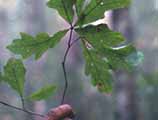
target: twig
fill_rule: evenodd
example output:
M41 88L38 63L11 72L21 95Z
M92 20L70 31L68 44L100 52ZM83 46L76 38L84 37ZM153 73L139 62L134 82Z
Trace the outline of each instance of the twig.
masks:
M7 106L16 110L18 110L26 113L32 115L41 117L45 117L45 115L39 114L25 109L14 106L9 104L2 101L0 101L0 104Z
M20 95L21 100L22 104L22 108L25 109L25 103L24 99L22 95Z
M65 84L64 91L62 96L61 105L65 102L64 101L66 93L68 87L68 83L66 70L65 65L65 61L63 61L62 64L64 74ZM65 53L65 54L66 55L68 52ZM67 51L69 51L68 48Z
M68 86L68 82L66 70L65 65L67 57L68 54L71 47L72 34L73 32L74 27L71 25L70 32L69 40L67 46L66 53L65 51L63 62L62 60L62 65L64 74L65 84L64 91L62 96L61 105L64 103L65 96L67 91Z
M79 39L80 41L81 37L76 38L74 41L71 42L71 48Z
M72 42L72 38L73 28L74 30L73 26L70 28L71 32L70 30L70 35L68 43L68 46L64 55L64 58L62 64L64 74L65 84L64 91L62 96L61 105L65 102L64 101L66 93L68 86L68 82L66 70L65 65L67 57L68 54L70 49L77 41L81 39L81 37L80 36L73 41Z

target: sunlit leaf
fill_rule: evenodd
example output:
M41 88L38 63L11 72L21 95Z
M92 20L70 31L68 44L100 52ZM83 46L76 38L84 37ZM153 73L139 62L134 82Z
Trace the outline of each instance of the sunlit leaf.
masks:
M118 9L119 8L123 8L129 5L130 4L130 0L91 0L88 5L83 2L81 1L83 0L79 0L79 5L77 6L79 10L78 11L78 16L80 16L80 22L85 23L87 23L95 21L99 19L104 16L104 12L108 10ZM81 6L80 4L82 3L83 7L85 4L86 8L83 10L81 9L80 11Z
M56 9L62 17L66 19L68 22L72 22L74 14L73 7L74 3L75 5L76 0L49 0L47 4L48 7Z
M29 99L34 100L39 100L46 99L52 95L53 95L54 92L56 88L54 85L48 85L44 87L39 90L28 97Z
M39 59L49 48L53 48L60 40L64 35L65 35L66 31L61 31L55 34L51 37L46 33L40 33L38 34L34 37L31 36L25 33L20 33L21 37L21 39L15 39L12 43L11 45L7 46L7 48L11 51L16 54L23 55L21 56L25 59L33 55L34 54L36 59Z
M24 66L21 60L12 58L10 59L9 59L7 63L4 67L4 79L3 81L7 83L11 86L11 88L18 92L22 97L24 89L25 77L25 73L26 71Z

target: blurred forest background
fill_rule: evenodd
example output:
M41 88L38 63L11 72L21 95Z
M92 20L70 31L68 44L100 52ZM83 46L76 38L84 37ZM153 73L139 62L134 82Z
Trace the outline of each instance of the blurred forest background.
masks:
M158 0L132 0L132 4L129 8L112 11L108 13L109 26L114 30L122 32L126 38L127 42L131 42L140 50L144 53L144 60L132 75L125 74L121 71L115 73L114 89L112 94L107 94L99 93L95 87L90 84L90 76L85 76L84 71L84 60L82 56L82 51L80 47L80 43L75 44L70 53L66 64L68 73L69 86L65 102L73 106L73 107L76 112L76 120L158 120ZM19 37L19 32L26 32L32 35L36 35L39 32L48 32L49 34L53 34L67 26L66 22L58 15L57 11L50 9L46 5L46 0L22 0L0 0L0 71L2 69L9 57L14 56L5 47L12 42L12 40ZM42 87L45 84L54 83L57 87L57 92L51 97L45 101L34 102L30 101L27 102L27 108L38 113L46 113L51 108L58 106L60 103L64 85L64 79L61 62L62 62L65 49L65 37L55 48L51 49L43 55L41 59L36 62L33 57L25 61L26 69L27 67L26 86L25 85L26 92L26 96ZM22 120L40 120L40 119L12 109L2 105L0 105L0 120ZM16 93L10 87L5 84L0 84L0 100L21 107L20 99Z

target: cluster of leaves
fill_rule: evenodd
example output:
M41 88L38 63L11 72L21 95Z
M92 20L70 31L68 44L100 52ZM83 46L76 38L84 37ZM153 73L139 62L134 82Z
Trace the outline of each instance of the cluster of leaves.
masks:
M10 51L23 57L24 60L35 54L35 59L39 59L49 48L53 48L68 31L74 31L78 33L81 39L82 43L83 52L85 59L85 71L86 75L90 75L92 79L92 84L97 87L99 91L108 93L112 91L112 81L111 74L113 70L125 68L127 70L131 69L132 64L137 62L133 59L130 63L132 57L128 57L131 55L137 56L137 53L135 49L132 45L127 45L119 47L121 44L125 42L124 37L120 33L112 31L108 28L106 24L95 25L91 23L103 17L105 11L124 7L129 6L130 0L74 0L49 0L47 4L51 8L56 9L61 16L70 24L70 29L69 29L55 33L53 36L50 36L46 33L40 33L34 37L29 35L25 33L20 33L21 37L22 38L13 40L12 44L7 47ZM25 73L26 71L22 62L22 60L12 58L8 62L4 69L4 74L0 74L1 79L6 82L15 90L22 96L24 91ZM55 88L52 84L51 86L47 86L43 88L37 92L32 94L29 98L37 100L45 99L47 97L54 91ZM79 19L72 25L75 12Z

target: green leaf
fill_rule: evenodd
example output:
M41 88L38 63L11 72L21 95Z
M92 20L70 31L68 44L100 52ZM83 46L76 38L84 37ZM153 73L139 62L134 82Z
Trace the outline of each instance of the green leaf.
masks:
M20 33L21 37L21 39L17 39L13 40L12 44L6 47L9 49L9 50L16 54L20 54L25 59L33 55L34 53L35 55L35 59L39 59L49 48L53 48L65 34L67 32L65 31L61 31L59 32L55 34L53 34L55 35L51 37L46 33L40 33L35 36L37 37L33 37L25 33Z
M99 91L105 92L108 93L112 91L112 79L111 72L109 71L123 68L129 70L130 68L130 64L127 62L126 57L131 54L135 51L135 48L133 46L129 45L121 47L114 47L119 45L124 42L125 42L125 40L123 36L120 33L111 31L105 24L101 24L96 26L91 24L84 27L76 29L77 33L79 33L79 34L84 42L83 42L85 47L84 50L84 55L86 62L86 71L85 71L87 75L91 75L93 85L98 87Z
M119 45L124 42L125 42L125 40L123 36L119 33L118 32L114 32L108 29L108 28L105 24L101 24L96 26L94 25L89 25L82 28L76 29L76 30L82 37L85 41L87 41L86 46L90 48L90 49L94 49L95 52L101 56L107 59L107 61L112 69L117 69L124 68L128 70L132 67L131 66L127 60L127 56L128 56L135 53L136 52L135 48L131 45L124 46L118 47L114 47Z
M91 75L92 79L92 83L99 88L99 91L108 93L111 92L112 88L112 79L111 72L118 69L132 70L132 66L130 62L127 60L128 56L129 56L136 53L136 49L131 45L120 46L125 40L123 36L120 33L109 30L107 26L103 24L101 24L96 26L94 25L88 25L84 27L76 29L77 33L79 33L81 36L83 42L84 48L84 55L86 62L86 71L85 69L86 75Z
M47 4L48 7L53 8L57 10L61 16L69 22L72 22L74 14L73 7L73 6L76 2L76 0L49 0Z
M120 44L125 41L124 38L121 33L117 32L114 32L110 30L107 26L108 25L102 24L96 26L94 25L89 25L85 27L77 29L76 28L76 32L78 32L80 36L81 36L87 40L88 42L89 40L89 43L93 45L94 48L100 47L105 46L103 45L109 46L111 47L116 46Z
M123 47L117 48L115 48L105 47L100 50L100 48L99 47L95 48L86 48L86 46L85 45L84 51L84 55L86 62L86 66L85 71L86 75L91 75L92 79L92 83L93 85L98 87L99 91L108 93L112 92L112 77L111 72L118 69L124 69L129 71L132 70L132 66L131 65L126 59L129 55L133 54L137 51L135 49L132 45L128 45ZM86 43L83 44L86 45Z
M84 48L84 55L86 62L85 71L86 75L91 75L92 80L92 84L97 87L100 92L111 93L112 91L112 81L111 72L109 71L109 67L105 59L97 54L92 50L87 50L89 49Z
M28 97L29 99L34 100L39 100L46 99L53 94L56 88L54 85L48 85L44 87L39 90Z
M23 95L24 87L25 79L25 75L26 71L24 66L21 60L13 58L12 58L10 59L9 59L7 63L4 67L4 82L8 83L12 88L13 89L19 93L21 97Z
M78 15L80 19L79 20L79 24L81 21L82 25L84 22L85 24L91 22L93 22L99 19L103 16L104 16L104 12L108 10L118 9L119 8L123 8L129 5L130 4L130 0L91 0L89 4L87 5L85 6L87 6L86 9L81 11L81 10L78 11ZM79 4L80 3L77 7L79 8L77 9L80 9L81 3L86 4L80 1L82 0L79 0Z

